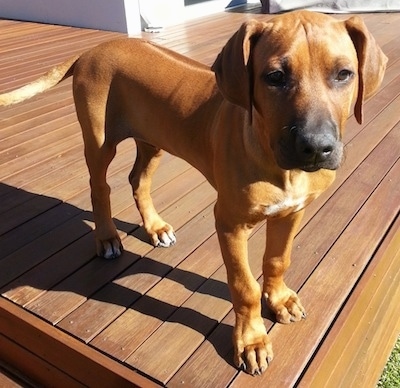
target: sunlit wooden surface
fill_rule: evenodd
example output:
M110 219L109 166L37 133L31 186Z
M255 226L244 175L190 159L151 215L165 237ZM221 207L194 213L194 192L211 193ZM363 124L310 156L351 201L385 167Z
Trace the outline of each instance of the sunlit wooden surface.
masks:
M46 93L18 105L0 109L0 355L0 368L13 366L12 372L37 383L73 386L119 384L156 385L200 387L247 387L254 384L273 387L338 385L371 386L380 373L400 326L398 313L400 260L399 210L400 142L400 45L399 14L370 14L363 18L390 60L382 89L365 106L365 119L361 127L351 115L345 136L346 160L333 187L309 207L293 252L293 261L287 277L288 284L299 292L309 314L306 321L287 326L275 324L268 312L263 313L274 345L275 359L264 376L253 378L237 370L232 364L231 332L234 319L226 283L226 276L214 229L213 208L216 194L200 174L183 161L166 154L154 180L153 196L160 213L177 229L178 245L169 249L152 249L140 228L140 218L132 199L128 176L136 153L133 140L121 144L109 172L114 217L125 246L125 254L115 262L96 258L92 232L93 225L88 180L79 125L76 119L69 79ZM69 56L122 34L14 21L0 20L0 92L24 85ZM253 5L248 8L214 15L143 36L209 65L227 40L246 19L271 17L260 13L260 7ZM262 225L250 240L251 266L256 277L260 279L265 230Z

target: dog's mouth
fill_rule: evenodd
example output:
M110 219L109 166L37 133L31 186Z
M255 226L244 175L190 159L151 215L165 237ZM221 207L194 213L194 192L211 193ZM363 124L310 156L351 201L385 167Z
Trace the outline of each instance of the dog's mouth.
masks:
M315 172L322 169L333 170L337 170L340 166L340 161L334 162L333 161L327 162L313 163L305 164L295 160L288 160L284 158L280 157L281 158L276 158L278 166L282 169L287 170L291 170L296 169L301 170L308 173Z
M297 168L299 169L306 172L314 172L322 169L335 170L340 166L338 165L333 166L330 164L316 164L312 165L300 166Z

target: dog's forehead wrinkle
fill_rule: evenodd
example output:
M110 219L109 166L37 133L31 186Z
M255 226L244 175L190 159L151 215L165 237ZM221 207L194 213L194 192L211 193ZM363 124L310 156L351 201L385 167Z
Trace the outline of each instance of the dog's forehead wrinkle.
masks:
M333 53L347 51L342 48L349 46L349 37L347 31L341 22L334 20L329 16L323 15L318 20L312 17L307 13L299 12L297 18L288 20L287 15L283 15L276 20L272 29L270 29L268 34L270 43L279 50L285 50L285 45L287 51L297 50L299 46L306 47L310 49L325 48L325 50Z
M267 36L262 45L258 46L262 55L259 57L264 58L265 71L281 70L290 73L292 68L301 69L302 75L307 67L311 68L315 65L321 66L321 58L331 58L327 66L332 62L332 58L339 56L341 52L331 45L329 37L317 32L313 33L307 33L303 24L298 24L297 28L295 27L289 30L287 28L275 29L273 36ZM285 39L280 38L285 35Z

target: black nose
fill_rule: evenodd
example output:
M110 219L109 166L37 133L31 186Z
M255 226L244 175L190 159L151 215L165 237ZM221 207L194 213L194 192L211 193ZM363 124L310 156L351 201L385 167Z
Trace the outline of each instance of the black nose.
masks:
M335 149L335 146L337 141L333 135L330 132L326 133L310 134L306 133L302 134L297 134L296 139L296 143L295 145L298 158L305 163L310 164L316 164L327 161L331 156Z

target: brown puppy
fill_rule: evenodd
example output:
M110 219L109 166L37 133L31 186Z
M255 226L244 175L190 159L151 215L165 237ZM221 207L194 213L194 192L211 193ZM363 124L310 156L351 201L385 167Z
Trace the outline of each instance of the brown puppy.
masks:
M89 169L98 253L107 258L118 257L123 249L111 216L109 197L110 189L106 182L106 171L115 154L117 143L128 137L135 137L137 144L137 159L130 176L135 200L142 217L144 226L154 245L169 246L175 243L174 229L160 217L154 208L150 194L151 177L157 166L163 149L186 160L202 172L219 193L215 209L216 227L226 268L236 319L233 337L235 363L253 374L263 373L273 355L261 314L261 300L262 293L279 322L288 323L305 317L305 311L295 292L286 286L282 277L289 265L293 239L298 229L304 207L331 184L341 163L343 151L342 136L351 105L355 101L355 117L362 122L362 102L377 90L382 80L387 60L359 17L340 22L328 16L308 12L296 12L279 16L268 22L252 21L246 23L235 33L222 50L211 69L166 49L138 39L123 39L103 44L58 66L38 80L16 91L0 96L0 105L6 105L20 101L47 89L72 75L76 109L83 133L87 164ZM253 227L267 217L268 242L263 261L264 284L262 290L250 271L247 256L247 240Z

